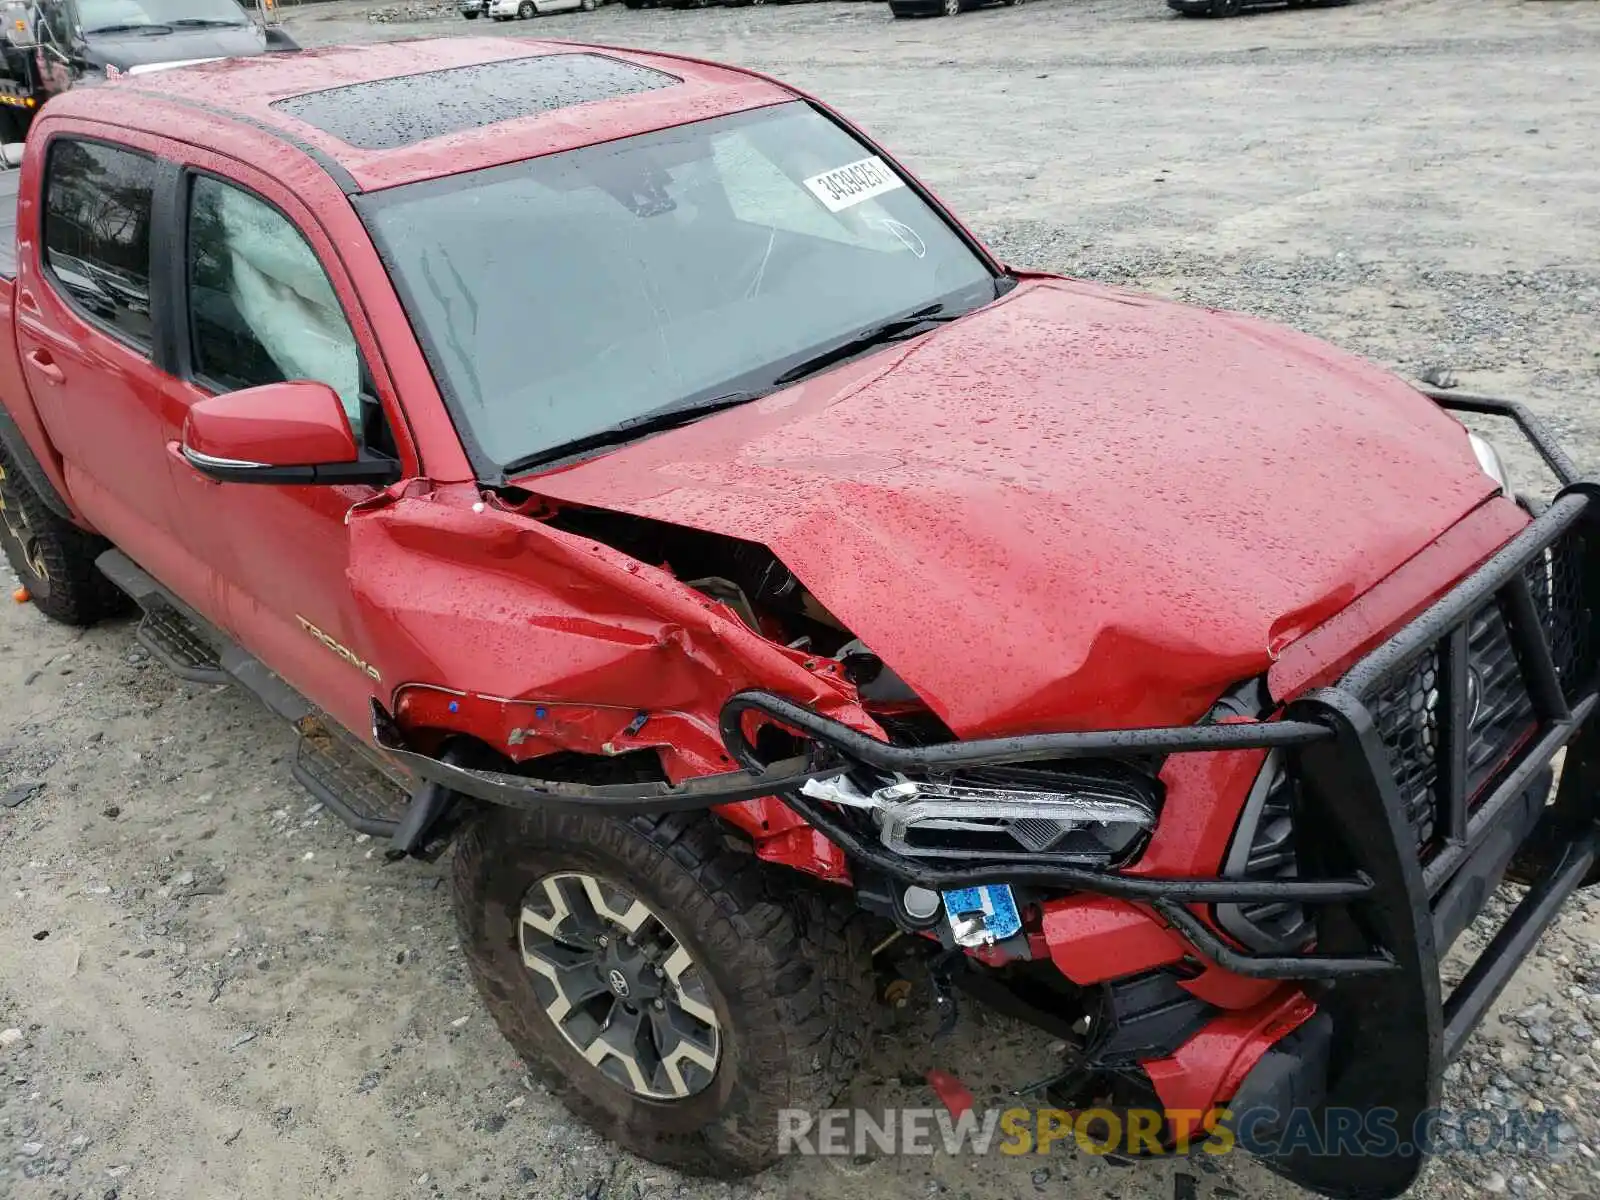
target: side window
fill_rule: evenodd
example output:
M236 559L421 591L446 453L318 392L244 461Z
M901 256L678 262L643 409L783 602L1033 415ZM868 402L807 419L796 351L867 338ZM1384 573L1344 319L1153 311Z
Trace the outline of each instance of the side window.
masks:
M45 266L56 288L84 312L137 348L148 351L151 343L150 304L150 242L152 199L157 167L154 160L137 153L92 142L58 139L50 147L44 192L43 253Z
M188 227L188 289L194 372L225 392L282 381L311 380L326 383L337 391L358 437L361 430L361 371L359 350L331 284L309 244L282 213L245 191L202 175L192 181Z

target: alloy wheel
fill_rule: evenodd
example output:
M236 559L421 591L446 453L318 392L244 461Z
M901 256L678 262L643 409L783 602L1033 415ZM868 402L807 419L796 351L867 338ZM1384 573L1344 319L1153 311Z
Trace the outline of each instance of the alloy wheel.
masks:
M0 467L0 520L3 524L6 534L15 540L21 550L24 561L38 579L45 582L49 582L49 569L37 535L31 526L8 481L4 467Z
M583 872L562 872L545 876L533 885L523 899L519 927L522 956L546 1015L565 1039L584 1059L613 1081L637 1095L654 1100L682 1100L710 1085L720 1060L720 1025L702 972L684 943L648 905L613 883Z

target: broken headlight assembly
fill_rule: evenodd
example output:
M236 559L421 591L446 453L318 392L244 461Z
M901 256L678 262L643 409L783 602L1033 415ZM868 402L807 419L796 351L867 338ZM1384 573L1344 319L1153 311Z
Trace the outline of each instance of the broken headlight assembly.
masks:
M945 778L914 779L903 776L875 776L865 779L859 771L804 784L804 795L870 814L884 848L909 857L991 861L1008 859L1096 866L1122 865L1141 849L1155 823L1161 802L1160 782L1131 768L1077 762L1054 769L1016 767L968 771Z

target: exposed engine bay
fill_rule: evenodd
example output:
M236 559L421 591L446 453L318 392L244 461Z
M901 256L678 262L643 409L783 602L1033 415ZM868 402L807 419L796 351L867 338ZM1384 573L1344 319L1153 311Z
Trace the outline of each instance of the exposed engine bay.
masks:
M799 795L824 804L854 831L897 855L952 865L1003 860L1097 867L1122 865L1136 856L1155 824L1163 800L1157 759L1141 766L1114 760L1067 759L960 766L912 778L901 772L853 761L844 772L804 783ZM925 746L955 743L955 736L898 674L824 607L771 551L759 544L603 510L563 507L548 522L667 571L691 588L727 606L750 630L791 650L836 660L891 746ZM751 752L741 764L754 771L799 757L819 766L835 759L832 749L777 721L749 714L743 728ZM968 910L949 914L957 945L990 945L1017 937L1016 950L1026 957L1018 914L994 911L988 894L951 892ZM924 929L943 922L946 905L929 889L912 888L883 907L904 929Z

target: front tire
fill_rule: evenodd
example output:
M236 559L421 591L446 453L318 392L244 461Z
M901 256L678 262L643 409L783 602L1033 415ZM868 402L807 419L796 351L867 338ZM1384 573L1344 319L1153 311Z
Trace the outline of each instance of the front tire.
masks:
M1238 15L1241 9L1241 0L1212 0L1210 14L1213 18L1228 18Z
M481 14L478 10L473 10L471 11L465 11L462 15L468 20L477 20Z
M813 896L779 889L782 878L747 851L731 849L715 819L704 813L620 820L587 814L494 810L481 819L459 843L454 863L455 904L463 945L483 999L502 1032L533 1072L568 1108L603 1134L641 1157L691 1173L726 1177L754 1173L774 1162L780 1109L826 1107L847 1081L863 1049L870 1010L870 966L856 922L833 918L834 908Z
M95 567L95 559L109 544L52 512L39 498L5 452L0 449L0 538L7 559L37 609L51 619L68 625L85 626L123 609L127 598Z
M940 12L940 16L951 17L959 15L963 9L963 5L962 0L943 0L942 6Z
M517 12L517 19L522 20L527 20L533 18L536 14L536 9L532 0L524 0L519 6Z

